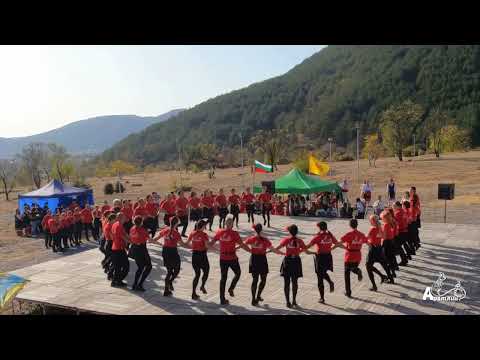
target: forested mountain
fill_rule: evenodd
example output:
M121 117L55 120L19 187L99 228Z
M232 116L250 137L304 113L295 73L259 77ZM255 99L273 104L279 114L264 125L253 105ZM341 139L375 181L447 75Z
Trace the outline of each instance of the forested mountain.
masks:
M301 138L317 146L325 144L328 137L333 137L337 144L345 146L355 139L354 121L360 121L362 134L378 132L380 115L389 106L408 99L423 106L426 115L434 107L440 107L452 117L457 125L472 130L473 145L478 145L480 141L480 45L418 45L414 46L404 45L358 45L354 46L329 46L304 61L285 74L209 100L181 113L168 121L150 126L140 133L131 135L103 153L102 159L108 161L119 159L134 161L144 165L175 159L178 145L186 146L202 143L214 143L221 147L233 147L240 143L239 131L243 134L244 144L257 132L273 128L285 129L292 133L301 134ZM422 134L420 130L417 139L421 140Z
M140 131L144 129L150 125L164 121L180 113L183 110L173 110L169 112L155 117L141 117L133 115L117 115L96 117L71 123L60 128L32 136L12 138L0 138L0 159L12 157L21 151L22 147L32 142L53 143L65 146L70 153L77 154L83 153L96 154L100 153L122 139L132 133Z

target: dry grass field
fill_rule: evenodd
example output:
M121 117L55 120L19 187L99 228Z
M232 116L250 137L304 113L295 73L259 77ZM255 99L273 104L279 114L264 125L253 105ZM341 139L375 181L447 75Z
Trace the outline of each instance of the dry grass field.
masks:
M451 182L456 184L456 198L448 203L448 213L447 222L467 224L480 224L480 151L471 151L465 153L447 154L438 159L431 155L419 156L413 161L409 159L401 163L397 159L389 158L377 160L377 167L369 167L367 159L360 162L360 180L369 179L374 187L374 199L378 194L385 195L387 180L393 176L397 184L397 188L400 194L414 184L421 199L423 215L422 220L426 222L443 222L443 212L444 202L437 200L437 183ZM14 234L14 213L17 202L17 195L13 194L12 201L6 202L3 197L0 201L0 271L10 270L47 260L52 256L51 252L44 249L41 240L20 238ZM192 186L194 190L200 191L206 188L217 190L222 187L227 190L233 187L240 191L243 186L252 185L252 177L249 172L249 168L245 167L243 174L241 168L217 170L215 179L209 179L207 172L182 175L184 183ZM155 190L161 194L170 191L173 183L179 176L175 171L149 174L140 174L124 177L123 182L127 188L122 198L135 199ZM332 175L327 179L338 181L346 178L352 183L357 162L334 162L332 166ZM107 196L103 194L103 185L116 179L98 178L87 179L93 187L96 201L100 204L105 200L111 201L119 195ZM256 183L283 175L292 168L288 165L282 165L274 175L256 174ZM350 197L358 195L360 191L360 184L352 184ZM143 184L139 187L133 187L132 184ZM21 192L31 189L17 189Z

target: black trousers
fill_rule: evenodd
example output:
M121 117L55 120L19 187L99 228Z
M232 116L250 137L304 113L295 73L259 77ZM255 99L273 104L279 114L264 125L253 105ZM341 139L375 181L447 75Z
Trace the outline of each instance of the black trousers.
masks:
M394 245L396 253L400 256L402 265L403 264L406 264L408 261L406 254L402 246L402 238L401 240L400 236L396 236L393 241L394 241Z
M145 217L144 224L145 228L150 232L152 238L154 237L158 229L158 216L156 220L154 217L147 217L146 219Z
M184 215L180 217L179 218L180 222L180 226L182 226L182 230L181 235L184 236L186 235L186 231L188 227L188 215Z
M246 209L248 220L249 223L251 219L252 224L254 223L254 219L255 205L253 204L248 204L246 205Z
M327 272L327 271L323 270L317 272L317 283L321 299L324 299L324 280L325 280L330 284L332 284L333 283Z
M345 265L344 275L345 281L345 285L346 293L347 295L351 295L351 290L350 273L352 272L358 275L361 274L361 271L358 267L359 263L350 262L346 262Z
M208 260L203 263L204 264L199 264L194 261L193 260L193 256L195 256L195 250L192 256L192 265L194 272L194 277L192 285L192 293L196 295L196 289L198 285L198 283L200 279L201 273L203 271L202 281L201 285L201 289L204 288L208 279L209 273L210 268Z
M65 228L61 230L61 236L64 249L69 247L68 241L69 239L69 235L68 230L69 229Z
M86 240L89 241L89 231L93 234L93 227L92 223L84 223L83 225L83 229L85 233Z
M52 249L54 252L60 251L62 250L61 241L62 240L61 236L61 232L60 231L52 235L53 240L53 244Z
M252 273L253 280L252 281L251 289L252 297L252 301L255 301L261 298L261 294L266 284L267 276L267 274ZM260 284L258 284L259 276L260 278ZM258 293L257 290L257 285L258 287Z
M404 250L407 255L414 255L414 248L411 248L411 247L408 240L409 238L408 232L400 232L400 243Z
M221 228L225 227L225 223L226 217L228 214L228 209L226 208L220 208L218 209L219 221L219 228Z
M408 225L407 241L414 255L416 254L416 250L415 233L414 227L415 225L411 223L411 224Z
M94 238L94 239L98 241L100 237L101 222L99 218L94 218L92 234Z
M234 221L238 228L239 217L239 214L240 210L238 205L234 204L233 203L230 207L230 213L233 215Z
M291 283L292 291L292 297L293 303L296 303L296 298L298 290L298 277L294 276L284 276L284 292L287 304L290 304L290 285Z
M220 260L221 275L220 286L220 300L223 301L225 300L225 291L228 273L228 270L231 269L234 273L234 278L233 278L228 291L233 291L236 285L240 278L241 274L241 269L239 264L238 260Z
M78 245L80 243L81 239L81 235L83 227L83 224L80 222L78 222L74 224L74 235L75 241Z
M113 283L118 283L124 280L127 275L128 275L129 271L129 263L127 255L125 250L113 250L112 253L113 271Z
M374 272L375 273L382 278L386 276L393 281L393 278L384 253L384 249L379 246L378 248L377 256L374 260L370 259L367 259L366 266L367 273L371 282L373 287L376 287L374 276ZM374 265L376 262L380 263L386 274L387 275L382 274ZM373 247L370 251L375 250Z
M144 252L139 252L135 257L135 261L137 266L137 270L135 276L133 287L139 286L142 287L143 283L150 273L152 269L152 265L150 257L147 250L142 251Z
M384 252L386 259L388 265L390 270L391 271L393 276L395 276L395 270L398 270L398 264L395 256L393 240L385 240L383 243Z
M207 220L208 222L209 228L211 231L213 224L214 216L214 212L213 208L208 208L204 207L202 213L203 217L209 219Z
M262 216L264 221L264 225L267 225L267 223L269 228L270 226L270 221L271 205L263 205L262 208Z
M45 246L47 249L52 246L52 236L49 230L45 229L44 234L45 232Z

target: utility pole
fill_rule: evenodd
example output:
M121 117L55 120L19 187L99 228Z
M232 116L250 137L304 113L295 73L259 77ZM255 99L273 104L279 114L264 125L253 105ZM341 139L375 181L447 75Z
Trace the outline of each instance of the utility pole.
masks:
M244 163L243 146L243 139L242 132L239 132L240 139L241 153L241 157L242 175L242 188L244 188Z
M360 165L359 146L359 138L360 122L357 120L355 124L356 130L357 142L356 140L357 152L357 174L356 179L357 177L357 183L359 180L360 169Z
M328 139L329 145L329 160L330 164L329 171L329 175L331 175L331 170L332 154L332 144L333 138L329 137Z

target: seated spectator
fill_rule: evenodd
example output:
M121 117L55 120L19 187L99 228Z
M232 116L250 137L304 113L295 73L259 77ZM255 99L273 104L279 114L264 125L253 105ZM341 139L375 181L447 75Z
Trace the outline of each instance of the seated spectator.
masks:
M380 194L378 197L378 200L375 201L373 205L374 211L377 216L381 216L380 215L385 208L385 204L382 199L382 197Z
M364 219L365 215L365 205L361 199L357 197L356 202L356 219Z

